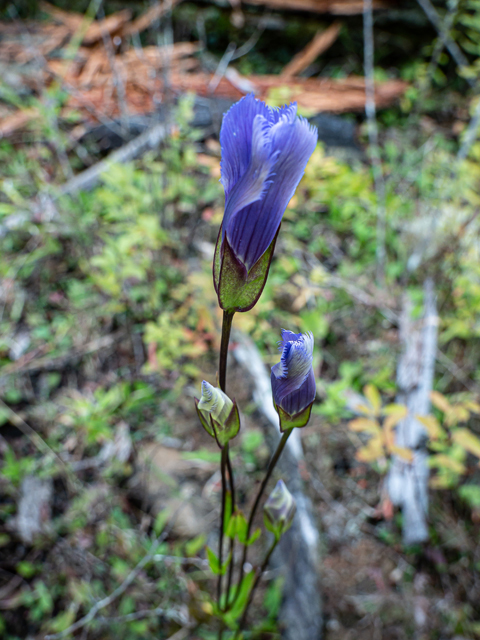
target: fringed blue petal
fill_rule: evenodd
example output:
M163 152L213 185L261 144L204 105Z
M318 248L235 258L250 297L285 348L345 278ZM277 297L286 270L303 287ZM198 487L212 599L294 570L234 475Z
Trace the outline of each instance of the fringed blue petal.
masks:
M279 363L272 367L272 387L274 400L277 405L283 406L282 403L286 397L301 388L312 369L313 351L313 336L311 333L303 334L297 334L287 331L283 331L282 334L283 339L282 344L283 345L281 359ZM287 338L294 338L290 340Z
M233 105L224 116L220 133L220 142L222 154L221 165L221 182L227 196L238 181L245 173L250 162L252 150L253 124L255 117L259 115L264 117L269 123L273 123L273 117L272 110L262 101L255 99L254 94L249 94Z
M295 116L296 107L293 105L274 115L276 121L270 129L272 155L277 154L268 186L262 198L230 215L225 231L235 254L249 270L264 253L274 239L286 208L296 188L302 177L307 163L316 145L317 139L316 129L310 126L306 120Z
M286 343L298 341L303 338L301 333L296 334L288 330L282 329L282 340L278 342L278 347L280 352L282 352L284 348Z
M271 123L261 115L256 115L253 122L251 152L250 161L245 172L231 189L226 199L226 205L222 228L226 231L229 227L229 221L236 213L252 203L261 199L271 183L272 170L280 152L272 152Z

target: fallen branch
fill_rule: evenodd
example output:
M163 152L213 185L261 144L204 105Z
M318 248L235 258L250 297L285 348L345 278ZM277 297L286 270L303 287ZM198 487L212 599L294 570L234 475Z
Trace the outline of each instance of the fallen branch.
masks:
M103 349L110 347L126 335L122 330L115 333L106 335L95 339L80 347L74 348L62 355L53 357L48 355L28 361L28 353L19 360L11 365L4 367L1 372L0 378L0 382L5 378L12 375L32 374L41 371L48 371L62 369L68 364L85 356Z
M260 6L264 6L281 11L285 10L304 11L319 13L328 13L336 15L350 15L361 14L363 10L363 4L362 0L242 0L246 4L250 4ZM373 0L373 9L386 9L393 7L393 2L386 0Z
M397 380L399 390L396 402L407 407L409 413L397 426L395 441L397 446L411 450L413 455L413 461L409 462L395 455L387 477L387 489L393 504L402 508L403 514L403 540L405 544L415 544L428 540L427 516L428 510L428 473L425 429L416 417L429 415L430 409L430 394L432 390L437 343L438 318L436 310L433 283L429 279L424 286L424 318L415 324L411 317L412 303L406 295L400 326L400 336L405 349L398 363Z
M112 164L128 162L138 157L150 149L154 149L166 138L171 128L166 123L160 123L155 125L119 149L111 153L108 157L82 172L64 184L59 190L59 196L70 195L76 194L80 191L91 190L98 182L102 173L106 172Z

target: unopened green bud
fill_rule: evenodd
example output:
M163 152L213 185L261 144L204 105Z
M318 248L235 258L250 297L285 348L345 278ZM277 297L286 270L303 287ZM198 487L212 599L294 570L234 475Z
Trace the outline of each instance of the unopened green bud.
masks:
M264 505L264 520L266 528L270 531L279 539L283 533L289 529L292 523L296 510L296 505L295 500L287 488L283 480L279 480L277 484Z
M223 448L227 442L236 436L240 427L240 423L238 409L236 403L229 398L221 389L212 386L209 382L202 381L202 393L200 401L195 398L195 402L198 415L202 425L209 434L216 439L219 446Z

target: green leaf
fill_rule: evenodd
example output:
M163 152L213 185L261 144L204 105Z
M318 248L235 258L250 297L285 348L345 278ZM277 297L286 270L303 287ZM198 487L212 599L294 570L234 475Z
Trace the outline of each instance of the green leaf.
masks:
M254 533L250 537L246 543L247 546L251 546L259 537L261 534L261 529L259 528L254 531Z
M373 384L367 384L364 389L364 394L372 408L374 416L378 416L380 414L381 406L381 398L378 390Z
M207 555L211 571L216 575L225 575L227 568L229 566L232 556L230 552L228 557L222 564L221 569L219 564L219 560L217 556L209 546L206 550L207 551Z
M206 541L207 535L204 533L202 533L190 540L185 544L185 552L186 556L190 557L192 556L196 556L200 550L204 545Z
M156 536L159 536L161 534L165 527L171 514L171 509L164 509L158 513L155 520L153 527Z
M210 568L213 574L218 575L220 574L220 570L219 561L217 556L210 547L205 548L207 552L207 556Z
M48 628L50 632L57 633L61 633L70 626L74 621L76 617L76 610L70 609L60 613L48 623Z
M247 602L255 577L255 571L251 571L244 575L240 588L239 594L232 608L226 613L224 618L226 623L231 627L234 628L236 622L243 612Z

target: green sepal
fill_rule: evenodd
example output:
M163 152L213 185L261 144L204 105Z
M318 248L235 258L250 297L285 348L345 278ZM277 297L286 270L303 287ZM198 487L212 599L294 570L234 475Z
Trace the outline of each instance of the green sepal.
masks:
M226 237L222 240L222 227L220 229L216 245L213 266L213 276L220 307L229 313L249 311L257 302L265 286L280 226L273 240L265 252L248 272L245 266L238 260L230 246Z
M210 436L215 438L219 447L223 449L226 444L237 435L240 428L240 418L237 404L235 400L233 400L233 407L223 425L218 422L212 416L206 412L202 411L198 408L199 400L194 398L197 414L203 427Z
M283 523L279 523L276 525L273 524L268 517L267 517L264 512L264 523L267 530L269 531L274 535L277 542L279 541L281 536L284 531L283 530Z
M195 406L199 419L203 427L211 437L215 437L213 426L211 424L210 416L208 416L208 420L206 414L198 408L199 400L196 398L194 398Z
M220 448L224 449L224 446L238 434L240 427L240 420L238 408L235 400L233 400L233 407L228 417L223 425L221 425L213 419L211 419L216 440Z
M287 413L279 406L274 403L275 408L279 416L280 424L280 430L282 433L290 430L294 428L301 428L307 425L310 419L313 402L304 409L304 410L292 416Z

